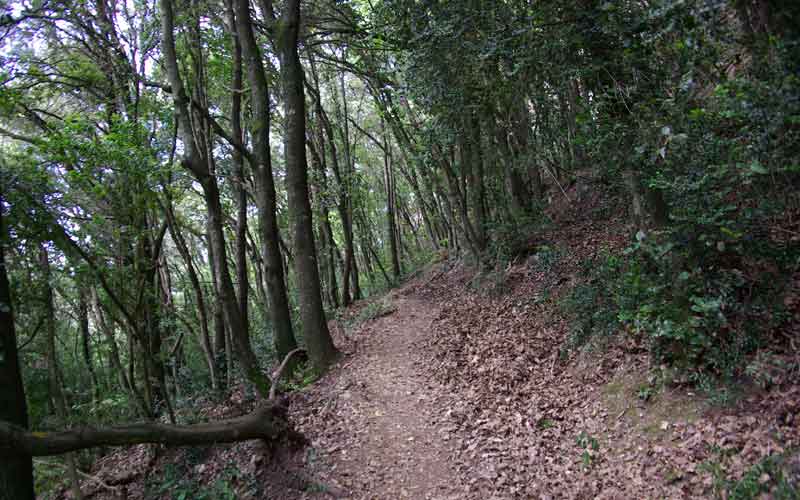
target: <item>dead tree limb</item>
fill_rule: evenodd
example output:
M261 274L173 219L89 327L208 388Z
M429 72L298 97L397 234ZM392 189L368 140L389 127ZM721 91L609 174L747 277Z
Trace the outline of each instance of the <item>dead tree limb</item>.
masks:
M306 353L305 349L298 348L289 352L285 357L281 364L278 368L273 374L271 380L271 386L269 394L269 400L274 401L276 397L277 393L277 389L278 383L284 372L289 364L290 359L294 356L301 353Z
M99 446L127 446L146 443L174 446L186 446L236 442L254 439L275 440L284 436L303 442L303 436L292 429L288 421L285 407L275 402L278 382L283 375L291 359L306 350L299 348L289 352L272 376L272 384L268 401L249 414L244 416L215 422L191 425L170 425L155 423L141 423L104 428L82 427L56 432L31 432L5 421L0 421L0 455L9 454L29 456L51 456Z
M170 425L154 423L144 423L98 429L89 427L83 427L57 432L31 432L4 421L0 421L0 455L11 454L34 456L50 456L100 446L125 446L146 443L161 444L174 446L199 445L234 442L256 439L274 440L282 436L294 434L289 427L284 407L271 403L267 403L246 416L209 423L190 425Z

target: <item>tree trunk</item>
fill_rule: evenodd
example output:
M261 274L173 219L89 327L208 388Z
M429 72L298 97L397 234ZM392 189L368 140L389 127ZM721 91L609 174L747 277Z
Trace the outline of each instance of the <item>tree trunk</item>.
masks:
M248 0L234 0L235 23L250 86L252 117L251 133L253 142L253 155L256 163L252 165L254 173L256 200L259 212L259 224L265 268L265 272L274 333L274 342L276 353L281 358L297 347L293 331L286 288L276 211L276 195L271 163L269 134L270 128L270 114L269 89L260 51L254 35Z
M349 121L349 114L344 76L344 72L340 72L339 79L342 101L341 114L341 123L342 141L344 148L345 169L342 175L338 176L341 194L340 205L340 214L345 235L345 275L342 280L346 283L350 280L350 292L349 297L353 300L359 300L361 296L358 268L355 254L354 217L352 203L352 193L354 170L354 161L350 144Z
M323 272L327 271L328 289L328 300L331 306L335 308L339 306L336 270L336 261L333 253L338 251L333 236L328 206L328 183L325 156L325 136L320 123L321 119L319 110L322 108L317 95L316 104L317 130L316 137L319 144L318 149L312 140L308 141L309 149L312 156L312 162L313 180L312 185L316 193L316 200L320 217L318 224L318 232L320 236L321 245L320 252L325 263L322 267Z
M521 162L518 162L509 143L507 130L499 125L495 125L495 137L500 155L502 159L505 176L505 181L507 192L509 196L512 213L515 218L529 213L531 197L526 185L522 177L520 169L522 167Z
M468 178L470 207L474 217L474 229L477 249L480 253L478 260L482 258L487 245L486 228L487 221L486 212L483 154L482 147L480 121L476 115L471 120L468 126L469 134L466 146L469 153L465 159L468 164L469 172Z
M342 262L342 287L341 298L342 306L346 307L359 295L357 275L354 280L355 259L353 229L350 196L351 181L349 175L351 160L350 156L349 135L347 127L348 120L346 103L344 103L340 118L343 123L343 127L339 129L343 145L344 163L344 170L340 165L333 127L329 118L321 104L321 98L313 58L311 68L315 86L316 109L324 130L331 153L331 167L338 189L337 211L342 225L342 231L344 239L344 258ZM342 81L341 88L344 100L344 85Z
M382 125L384 129L384 173L387 204L387 235L389 242L390 259L392 268L392 275L397 282L402 274L402 270L398 253L398 239L397 220L395 202L395 198L396 192L394 182L392 150L388 135L385 132L385 126L382 120Z
M139 268L138 274L143 277L139 293L141 298L137 301L142 307L135 308L141 313L140 321L134 329L136 339L140 346L143 357L143 365L147 386L151 394L150 403L155 415L159 415L164 408L168 411L171 421L174 421L174 414L166 387L166 372L162 353L163 335L161 323L161 309L158 295L157 270L157 263L159 259L161 246L160 242L151 241L147 230L139 242L137 251L139 256L137 264ZM146 216L142 216L143 221L140 226L146 229L150 227ZM165 232L167 227L162 227Z
M470 253L477 259L481 255L482 251L478 245L474 228L469 216L469 207L467 198L462 187L463 183L458 174L454 170L453 166L456 162L455 155L450 155L454 158L452 162L440 154L441 163L447 179L448 193L451 209L456 212L452 217L460 222L459 226L461 239L468 245ZM462 166L465 162L464 158L463 143L458 149L460 150L459 159Z
M92 289L92 298L94 309L96 323L99 328L104 334L109 348L111 364L114 372L118 375L120 387L132 397L136 403L142 417L147 418L153 417L143 396L135 385L135 382L128 376L127 371L123 365L118 346L114 337L114 332L105 320L99 296L96 290Z
M96 405L100 398L100 391L98 378L95 369L90 346L90 342L91 338L89 324L89 303L87 290L82 284L78 284L79 302L78 315L82 344L82 355L87 368L92 386L92 393L93 401Z
M351 293L354 256L353 247L353 237L351 216L348 210L349 203L348 199L349 193L346 176L340 167L336 140L330 120L322 105L319 84L313 57L310 56L310 67L313 80L313 91L315 103L315 112L322 127L319 134L321 147L320 153L323 158L326 153L326 143L330 148L331 167L338 190L337 210L341 222L344 239L344 260L338 254L338 250L330 256L332 260L335 256L340 263L342 270L342 283L341 300L342 306L346 307L351 304L353 297L356 293ZM349 164L349 153L345 152L345 162ZM349 152L349 146L345 141L345 149ZM331 230L329 239L333 241ZM346 121L346 116L342 119ZM338 302L338 298L333 301Z
M306 131L305 116L305 101L303 89L303 72L298 54L297 45L300 20L300 0L289 0L286 4L277 39L279 49L284 96L286 124L285 149L288 200L294 234L295 256L294 262L297 277L301 315L310 362L318 372L324 371L336 358L338 353L330 336L323 308L313 232L312 212L309 200L307 163L305 144Z
M209 372L212 388L219 389L217 368L210 340L208 325L208 314L205 300L200 281L190 254L189 249L177 223L172 206L172 200L168 198L164 211L167 218L170 234L187 269L187 273L194 292L196 302L195 306L198 316L198 321L200 325L200 335L199 342L204 355Z
M49 256L45 245L41 242L39 247L40 257L40 265L45 281L43 302L46 310L47 352L46 356L48 372L49 395L59 421L62 425L66 424L68 415L67 409L68 405L63 389L63 378L58 365L56 345L56 319L53 294L52 280L49 261ZM74 498L82 500L83 496L80 486L74 454L69 452L65 458L71 491Z
M248 302L249 283L247 261L247 194L245 184L244 161L241 153L237 148L233 148L232 154L233 168L233 183L235 187L235 193L237 212L235 247L235 254L237 285L237 294L241 315L245 319L244 324L245 330L243 334L249 341ZM240 40L236 33L235 16L229 0L226 4L229 21L233 34L234 49L233 54L233 68L231 102L231 133L236 141L243 143L243 135L241 122L242 86L243 88L242 52Z
M0 425L14 425L23 432L28 427L27 404L20 369L10 290L4 255L7 237L0 213ZM0 453L0 500L34 500L33 477L33 465L30 456L21 456L8 453ZM4 205L0 193L0 206Z
M161 444L172 446L193 446L244 441L254 439L272 440L292 432L287 424L285 408L269 403L245 416L216 422L191 425L170 425L154 423L144 423L98 429L89 427L84 427L58 432L27 432L24 427L0 420L0 461L14 460L23 463L30 463L31 456L51 456L99 446L127 446L145 443ZM11 489L0 489L0 499L15 500L33 498L32 492L28 495L20 478L26 476L18 475L8 483ZM8 491L20 493L16 495L8 495ZM7 467L0 467L1 471Z
M171 0L160 0L162 46L165 64L171 87L177 122L182 135L183 149L182 165L194 175L202 188L207 208L209 223L209 247L213 249L213 253L217 268L220 299L223 305L225 319L233 337L236 354L246 377L262 397L268 398L270 382L260 368L257 359L247 338L242 335L246 319L241 316L230 274L227 265L226 250L223 226L223 215L219 191L216 178L209 174L207 153L196 148L189 113L188 100L179 71L174 36L174 17Z
M219 292L219 273L216 267L217 260L214 255L214 249L210 243L210 239L211 227L207 224L208 257L208 265L210 270L212 286L211 292L213 303L213 312L212 310L214 331L213 340L213 360L218 379L218 386L224 389L227 385L227 379L223 374L228 370L228 366L231 361L227 355L227 341L226 326L224 318L224 309Z

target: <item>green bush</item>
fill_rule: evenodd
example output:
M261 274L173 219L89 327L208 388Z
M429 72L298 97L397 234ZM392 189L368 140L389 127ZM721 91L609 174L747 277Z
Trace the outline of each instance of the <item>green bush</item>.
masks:
M572 319L572 328L565 347L570 350L579 348L592 341L602 341L611 337L619 328L620 322L617 316L617 298L614 293L615 277L621 267L621 261L616 257L607 254L583 263L582 274L589 277L585 282L577 285L562 303L562 308Z
M569 343L574 348L620 327L642 337L655 361L689 372L697 383L711 377L727 379L743 374L750 355L773 340L771 334L788 318L781 301L788 277L800 268L800 241L776 234L800 205L798 190L800 186L800 83L792 53L797 47L772 41L763 60L756 60L739 77L721 81L702 99L687 90L662 101L643 102L637 110L641 128L619 131L615 124L606 124L605 135L627 134L626 142L636 144L634 157L624 160L636 170L646 194L657 194L667 206L668 217L659 226L654 218L638 235L623 255L589 263L591 279L574 290L566 304L575 324ZM605 144L594 142L594 153L616 161Z

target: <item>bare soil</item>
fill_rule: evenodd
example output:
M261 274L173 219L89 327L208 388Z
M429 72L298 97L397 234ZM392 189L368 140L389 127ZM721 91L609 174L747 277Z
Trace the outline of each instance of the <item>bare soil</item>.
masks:
M426 303L417 298L405 296L399 291L390 296L394 311L359 328L352 353L343 364L319 384L305 393L302 401L292 401L298 428L311 439L316 473L323 491L352 498L390 498L443 499L460 498L463 491L452 463L454 443L443 429L443 418L454 395L446 393L442 385L430 379L422 368L426 361L420 345L431 333L431 324L438 311L436 304Z

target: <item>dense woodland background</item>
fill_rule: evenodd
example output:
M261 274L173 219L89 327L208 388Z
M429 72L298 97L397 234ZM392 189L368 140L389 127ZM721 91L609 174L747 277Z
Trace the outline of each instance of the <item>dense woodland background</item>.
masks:
M558 257L546 237L577 216L621 222L627 245L587 257L578 281L562 304L573 326L564 354L619 336L634 336L659 368L717 396L744 377L771 383L753 359L780 359L782 373L798 374L800 114L800 5L776 0L529 1L345 0L93 0L85 1L31 0L0 3L0 184L2 191L2 330L0 334L0 419L9 423L0 428L0 498L29 498L30 455L60 454L73 483L107 445L147 441L190 442L145 428L110 437L67 436L60 443L20 431L62 429L87 424L101 428L136 421L194 424L198 408L221 400L243 379L251 397L271 401L270 392L302 386L322 375L337 358L328 323L354 302L387 291L430 262L464 263L487 280L534 254L539 261ZM292 430L280 411L253 435L276 437ZM52 465L36 467L40 493L52 488ZM594 213L581 213L581 199L608 198ZM281 382L269 375L289 354ZM214 442L220 429L196 430Z

